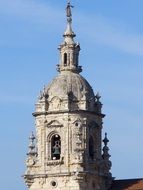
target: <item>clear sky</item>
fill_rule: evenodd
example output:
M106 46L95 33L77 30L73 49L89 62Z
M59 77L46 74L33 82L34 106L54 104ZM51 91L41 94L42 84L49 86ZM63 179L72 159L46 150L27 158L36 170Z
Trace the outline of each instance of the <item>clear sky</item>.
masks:
M95 92L99 91L102 96L103 111L106 115L103 133L107 131L108 133L111 158L113 164L112 169L113 176L118 179L123 178L132 178L143 177L143 84L143 13L142 9L143 5L143 0L73 0L72 3L75 7L73 11L73 28L77 35L76 40L81 43L80 64L84 69L82 74L91 84ZM66 0L0 0L0 88L1 86L0 95L0 155L0 185L2 190L25 190L26 188L21 177L25 170L25 161L28 148L28 137L31 131L34 130L34 119L32 116L39 91L43 88L44 84L48 84L53 77L57 74L56 69L56 65L59 61L59 53L57 49L58 45L62 42L62 35L66 27L65 10Z

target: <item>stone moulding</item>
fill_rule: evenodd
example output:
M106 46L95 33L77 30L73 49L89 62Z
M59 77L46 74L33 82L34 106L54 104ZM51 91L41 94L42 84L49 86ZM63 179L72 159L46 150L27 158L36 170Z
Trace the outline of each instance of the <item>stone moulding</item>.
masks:
M62 160L50 160L52 161L47 161L47 165L60 165L64 164L64 161Z
M105 114L101 114L97 113L94 111L80 110L73 110L75 111L67 110L62 110L60 111L54 111L40 112L35 112L32 114L34 117L42 115L46 115L44 116L51 114L56 114L71 113L76 113L76 114L80 112L80 113L84 113L89 114L87 113L100 116L103 118L105 117Z
M23 177L28 188L32 187L31 186L34 182L34 176L32 175L23 175L25 176L21 176Z

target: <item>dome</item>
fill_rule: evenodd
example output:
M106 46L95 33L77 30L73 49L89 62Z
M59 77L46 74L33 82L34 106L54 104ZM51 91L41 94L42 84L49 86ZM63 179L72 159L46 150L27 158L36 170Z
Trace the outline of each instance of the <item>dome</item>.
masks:
M83 98L85 97L89 99L89 100L94 98L94 93L92 88L86 80L80 75L76 73L70 72L71 71L67 72L68 71L60 73L55 79L54 77L53 81L45 88L47 96L48 94L48 98L50 101L53 97L57 97L61 99L61 100L66 98L69 93L73 98L74 100L79 101Z

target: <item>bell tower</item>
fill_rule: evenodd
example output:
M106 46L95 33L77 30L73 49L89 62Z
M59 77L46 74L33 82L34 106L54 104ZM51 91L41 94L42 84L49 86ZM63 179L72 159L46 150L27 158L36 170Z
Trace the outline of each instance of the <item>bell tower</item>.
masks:
M111 166L109 151L107 134L102 142L102 137L103 119L105 115L102 112L102 104L100 100L100 96L98 93L94 94L93 90L89 83L78 73L82 72L82 68L79 64L79 60L80 44L74 41L75 34L72 29L72 14L71 10L72 6L69 1L66 8L67 26L64 36L64 41L58 48L60 52L60 61L57 66L58 74L49 85L45 86L41 92L36 105L36 109L33 115L35 118L36 133L31 135L30 138L29 151L27 155L26 165L27 167L24 177L25 182L29 190L88 190L107 190L112 182L112 177L110 172ZM102 143L105 145L102 147Z

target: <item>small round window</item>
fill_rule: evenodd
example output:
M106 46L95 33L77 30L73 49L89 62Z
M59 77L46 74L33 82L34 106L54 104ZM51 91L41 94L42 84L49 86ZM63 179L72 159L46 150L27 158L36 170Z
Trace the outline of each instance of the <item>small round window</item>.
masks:
M52 187L56 187L57 186L57 182L55 181L51 181L51 185Z

